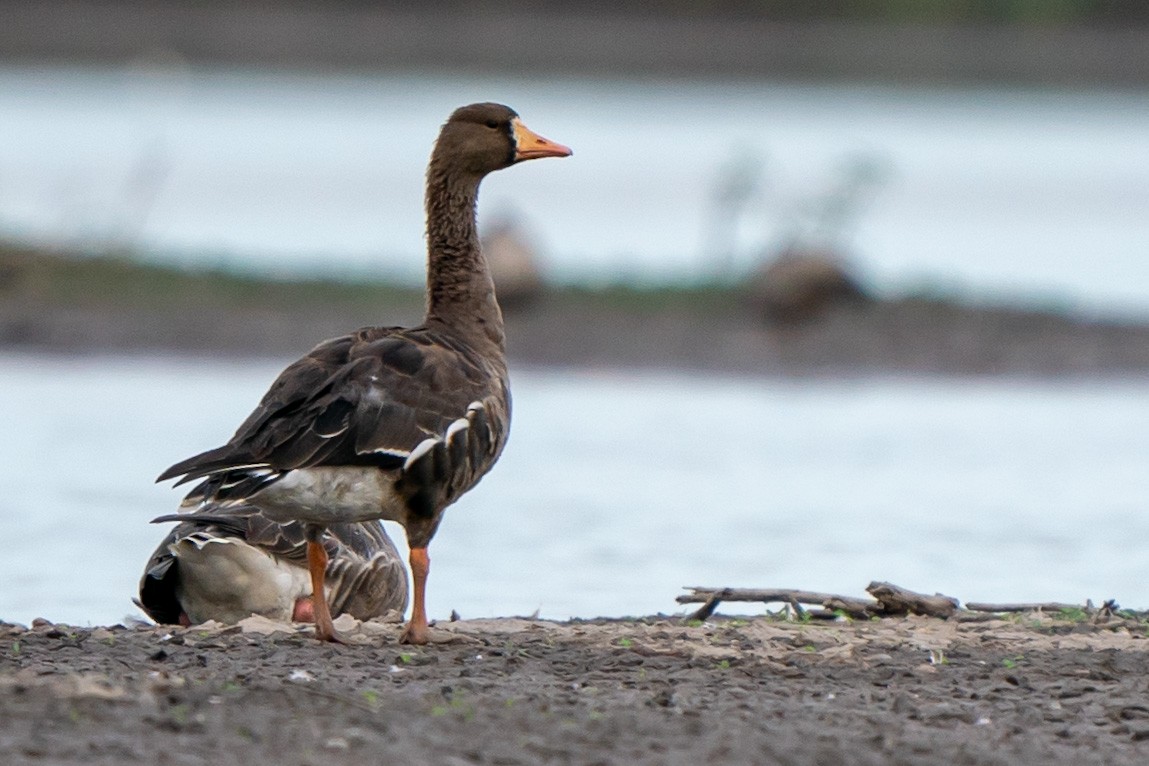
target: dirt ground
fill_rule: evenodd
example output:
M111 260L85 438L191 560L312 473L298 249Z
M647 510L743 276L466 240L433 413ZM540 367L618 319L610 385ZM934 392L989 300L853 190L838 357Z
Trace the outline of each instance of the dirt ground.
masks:
M1149 762L1149 644L1144 623L1124 619L1101 626L1032 616L976 622L915 617L864 622L785 622L768 616L694 623L663 616L643 619L557 623L524 619L466 620L436 625L436 642L420 649L398 645L398 623L343 621L352 645L320 645L301 629L253 618L238 626L76 628L39 622L32 629L0 623L0 764L313 764L414 763L442 764L1143 764Z

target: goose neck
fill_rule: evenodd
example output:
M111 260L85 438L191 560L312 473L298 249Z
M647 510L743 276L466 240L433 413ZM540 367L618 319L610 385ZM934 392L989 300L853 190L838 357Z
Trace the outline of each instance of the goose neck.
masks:
M444 324L463 335L476 335L502 348L504 342L502 316L496 300L494 286L488 266L481 252L476 222L476 207L480 179L438 170L433 164L428 174L426 201L428 258L427 281L427 321Z

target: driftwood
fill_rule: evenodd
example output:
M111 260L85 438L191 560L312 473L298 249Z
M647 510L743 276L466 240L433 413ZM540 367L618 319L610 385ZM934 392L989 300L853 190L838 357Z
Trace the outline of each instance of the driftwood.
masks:
M908 613L945 618L952 616L960 606L958 600L941 594L930 596L914 592L886 582L873 582L865 589L883 606L884 614L892 616L904 615Z
M702 603L701 607L688 616L687 620L704 620L710 617L723 601L782 603L790 607L800 618L831 619L843 615L860 619L911 614L942 618L979 619L973 612L983 613L988 620L991 613L1082 611L1095 619L1106 619L1119 609L1115 601L1109 599L1098 609L1088 600L1084 606L1057 602L1004 604L968 603L963 611L958 599L941 594L928 595L915 592L890 583L874 581L866 589L873 600L795 589L777 589L689 587L690 593L677 596L679 604ZM802 605L816 605L822 609L806 611Z
M1097 623L1107 622L1121 609L1115 600L1110 599L1103 602L1100 607L1096 607L1090 599L1083 605L1054 602L1032 603L1011 603L1003 604L981 603L967 603L966 609L977 612L1008 613L1038 612L1045 613L1077 613L1090 617L1092 622Z
M1078 610L1091 611L1093 606L1088 603L1084 606L1080 604L1071 604L1055 602L1031 603L1007 603L1001 604L974 602L969 602L964 607L970 611L1000 613L1037 612L1057 612Z
M792 589L710 588L696 586L688 588L693 593L677 596L677 602L685 604L702 602L703 606L689 616L689 620L706 620L722 601L773 603L783 603L789 605L800 615L806 614L801 604L822 606L826 613L810 612L813 617L833 617L842 612L852 617L865 618L879 613L872 610L879 606L876 602L832 594Z

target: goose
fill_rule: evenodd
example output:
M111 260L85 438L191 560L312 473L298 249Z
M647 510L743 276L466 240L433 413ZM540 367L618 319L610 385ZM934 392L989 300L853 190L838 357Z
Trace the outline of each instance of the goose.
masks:
M156 480L200 481L182 501L186 510L254 504L269 520L303 524L317 639L340 642L324 593L328 555L322 543L323 530L331 526L386 518L400 523L408 538L413 597L412 611L399 641L422 645L430 640L425 598L430 562L428 547L446 508L477 483L498 460L507 439L511 410L502 316L477 236L476 207L479 184L488 173L531 159L571 156L572 150L528 130L514 110L500 104L478 103L456 109L443 125L432 152L426 178L427 296L424 323L416 327L368 327L321 343L281 373L255 409L226 444L174 464Z
M312 584L308 575L305 526L300 522L276 523L252 505L236 505L192 513L162 516L153 522L179 522L158 545L141 576L137 605L158 624L196 625L211 620L231 624L255 614L282 622L313 620ZM407 574L400 555L380 522L370 521L351 524L334 524L328 528L321 542L329 559L325 572L326 599L333 617L345 613L364 621L393 611L404 612L408 601Z

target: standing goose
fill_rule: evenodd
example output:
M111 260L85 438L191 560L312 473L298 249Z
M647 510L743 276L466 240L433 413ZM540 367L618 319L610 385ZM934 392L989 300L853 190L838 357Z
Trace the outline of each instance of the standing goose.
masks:
M328 556L321 542L324 529L335 524L381 519L399 521L408 536L414 595L412 613L400 641L419 644L428 642L425 589L429 566L427 547L447 507L471 487L493 466L505 444L509 427L510 403L502 317L476 231L476 202L480 181L489 173L528 159L569 156L572 150L531 133L508 106L482 102L457 109L442 128L431 157L426 182L428 268L426 318L418 328L370 327L324 342L282 372L257 407L227 444L175 464L157 479L203 480L185 498L183 506L203 509L252 503L273 521L304 523L317 638L338 642L323 587Z
M189 625L214 620L226 623L236 623L254 613L280 622L314 620L312 585L308 574L306 525L298 522L283 524L272 521L253 505L216 506L198 512L159 517L155 522L179 521L154 551L141 578L137 603L156 623ZM407 608L408 586L403 560L379 521L331 525L321 541L328 556L325 578L327 604L334 617L346 613L362 621Z

